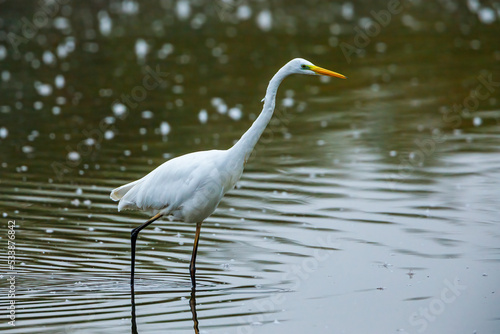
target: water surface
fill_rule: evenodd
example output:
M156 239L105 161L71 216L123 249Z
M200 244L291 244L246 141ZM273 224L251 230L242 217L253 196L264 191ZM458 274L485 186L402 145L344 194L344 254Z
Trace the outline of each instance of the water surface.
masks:
M0 115L2 250L7 254L8 220L16 221L16 326L11 328L5 315L0 325L8 333L124 333L135 330L140 333L193 333L195 312L201 333L498 333L500 326L499 278L500 234L498 211L500 206L499 101L500 64L498 2L482 5L470 0L467 5L410 2L377 32L375 24L366 44L357 43L356 32L377 20L370 11L388 10L388 3L357 1L339 4L316 1L259 2L231 1L161 1L144 4L132 1L97 2L60 5L41 28L16 47L10 43L8 32L23 36L23 17L32 22L41 4L3 3L0 25ZM286 61L299 56L349 76L347 80L292 76L285 81L279 91L275 116L256 148L237 187L224 198L216 212L204 222L197 262L198 290L192 299L188 269L195 227L178 222L159 221L139 234L134 311L129 286L130 230L149 218L141 212L118 212L108 195L113 188L141 177L166 160L192 151L229 148L259 114L267 82ZM9 268L2 266L2 309L6 310ZM345 53L347 45L357 48L354 54Z

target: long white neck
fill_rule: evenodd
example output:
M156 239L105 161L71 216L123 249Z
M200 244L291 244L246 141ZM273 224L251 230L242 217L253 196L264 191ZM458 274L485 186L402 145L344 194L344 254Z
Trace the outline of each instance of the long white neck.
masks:
M246 162L255 146L271 119L275 108L276 96L278 88L284 78L290 74L286 69L286 65L276 73L270 81L266 91L265 100L262 112L260 114L249 129L245 132L238 142L230 149L231 153L242 158Z

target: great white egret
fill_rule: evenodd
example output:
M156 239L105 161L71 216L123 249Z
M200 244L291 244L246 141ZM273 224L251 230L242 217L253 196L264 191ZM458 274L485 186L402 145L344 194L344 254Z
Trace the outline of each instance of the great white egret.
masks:
M275 101L278 88L283 79L292 74L323 75L346 79L344 75L319 67L304 59L297 58L290 61L279 70L269 82L265 96L263 110L251 126L234 146L227 150L213 150L190 153L167 161L139 180L126 184L113 190L110 195L112 200L119 201L118 210L129 209L138 209L149 213L153 216L143 224L131 230L131 285L134 285L134 269L136 242L139 232L162 216L170 216L175 219L189 223L196 223L196 230L191 261L189 266L192 285L195 288L195 263L202 222L214 212L225 193L232 189L242 174L245 165L254 147L271 119L275 106Z

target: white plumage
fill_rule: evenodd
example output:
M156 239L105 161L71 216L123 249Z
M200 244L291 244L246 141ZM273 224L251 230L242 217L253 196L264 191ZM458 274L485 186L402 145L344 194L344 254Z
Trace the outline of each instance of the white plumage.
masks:
M213 213L225 193L234 187L243 170L243 161L230 161L230 151L212 150L187 154L167 161L142 178L138 180L115 189L111 192L111 198L115 201L119 200L118 210L131 209L139 209L153 215L160 213L164 216L172 216L176 219L190 223L200 222Z

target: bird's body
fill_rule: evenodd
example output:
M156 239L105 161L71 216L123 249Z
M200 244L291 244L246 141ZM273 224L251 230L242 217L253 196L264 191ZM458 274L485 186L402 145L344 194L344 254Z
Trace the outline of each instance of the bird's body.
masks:
M230 150L210 150L190 153L170 160L164 163L139 180L125 185L114 190L110 196L115 200L120 200L118 210L129 209L136 209L144 211L154 216L159 213L163 216L170 216L175 219L189 223L195 223L203 220L213 213L225 193L233 188L243 172L243 161L237 161L231 160Z
M154 216L145 223L132 231L132 248L131 285L133 286L135 251L135 245L138 234L141 230L162 216L169 216L187 223L196 223L196 235L190 267L192 283L195 287L194 268L201 223L214 212L223 196L234 187L242 174L244 166L257 142L271 119L275 106L275 100L278 88L283 79L291 74L324 75L346 78L345 76L316 66L304 59L297 58L290 61L277 72L270 81L267 89L262 112L252 125L234 146L227 150L213 150L190 153L167 161L139 180L127 184L113 190L110 197L114 200L119 202L118 209L138 209L149 213Z

